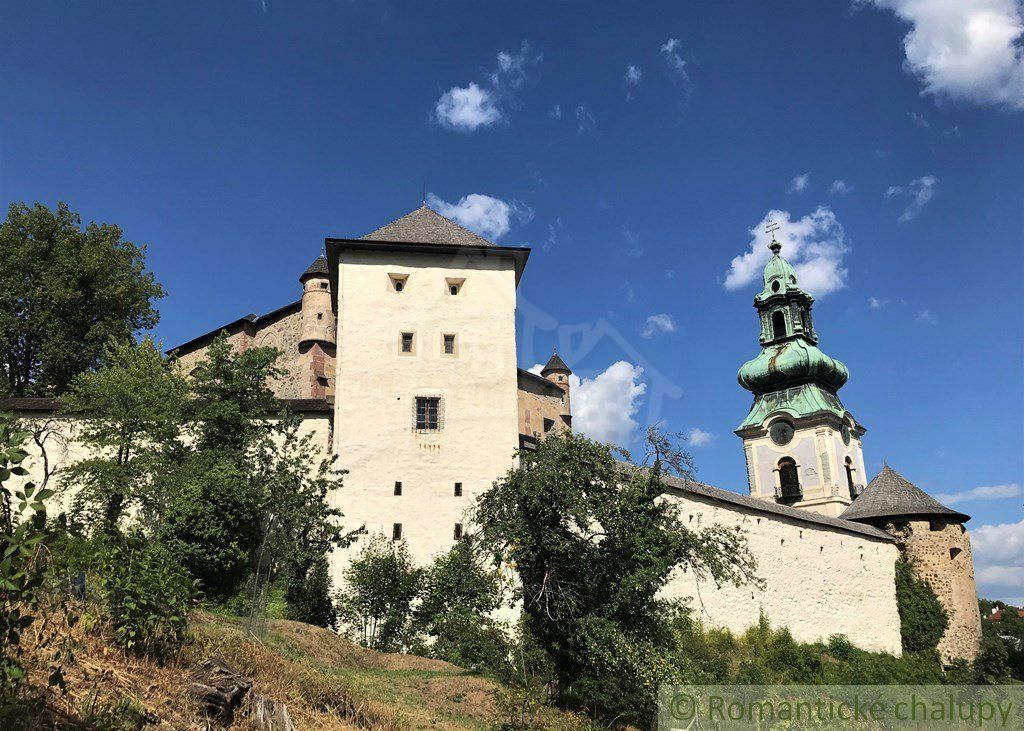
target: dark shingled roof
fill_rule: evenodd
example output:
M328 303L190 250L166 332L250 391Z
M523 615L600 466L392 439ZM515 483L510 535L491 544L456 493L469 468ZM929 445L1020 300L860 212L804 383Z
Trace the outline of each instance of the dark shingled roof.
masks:
M555 350L544 367L541 372L542 375L551 372L563 371L572 374L571 370L560 357Z
M313 262L303 273L299 279L302 283L307 277L314 276L328 276L330 272L328 261L325 255L320 254Z
M712 501L745 508L755 512L783 517L794 521L831 528L891 542L892 538L889 534L877 528L840 518L835 518L819 514L806 509L800 509L718 488L690 479L673 476L669 476L665 480L670 487L681 492L708 499Z
M965 522L971 517L946 507L907 480L886 464L880 473L873 478L865 489L841 515L841 519L868 522L876 522L883 518L898 517L946 517L956 521Z
M494 246L494 243L472 232L449 219L439 214L423 204L421 207L385 225L362 237L363 240L448 245L479 246Z

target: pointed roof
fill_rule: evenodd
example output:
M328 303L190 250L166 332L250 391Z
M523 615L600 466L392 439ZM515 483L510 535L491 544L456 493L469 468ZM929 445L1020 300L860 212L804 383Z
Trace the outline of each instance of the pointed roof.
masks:
M840 516L841 519L867 522L890 517L944 517L959 522L966 522L971 517L943 505L906 479L886 464L880 473L874 477L865 489Z
M325 255L321 253L304 272L300 277L298 281L303 282L307 278L313 276L329 276L330 271L328 261Z
M571 369L564 362L557 353L556 349L540 373L544 375L551 372L564 372L570 374L572 373Z
M495 244L432 210L424 203L421 207L385 225L362 237L362 240L450 245L494 246Z

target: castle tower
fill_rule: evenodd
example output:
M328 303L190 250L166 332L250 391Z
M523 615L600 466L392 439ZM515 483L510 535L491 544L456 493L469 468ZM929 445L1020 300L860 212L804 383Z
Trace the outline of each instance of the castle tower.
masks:
M747 467L749 491L752 496L808 509L834 518L847 508L862 488L864 469L861 440L865 430L844 407L836 394L849 377L847 366L819 351L811 312L814 299L799 287L795 270L780 254L781 244L773 238L770 247L773 255L763 271L763 290L754 297L754 306L759 314L761 355L743 365L738 374L739 384L754 394L754 401L749 413L736 432L743 440Z
M542 370L541 376L554 383L564 392L560 412L561 419L566 427L571 427L572 420L570 399L572 394L569 377L573 374L571 370L558 354L556 349Z
M337 325L332 303L328 263L325 255L320 255L298 279L303 287L301 306L301 324L299 342L300 359L309 376L308 386L304 391L312 398L327 398L333 395L333 388Z
M981 634L981 620L977 598L970 538L964 525L970 518L941 504L886 465L849 507L841 514L841 518L873 525L893 535L902 554L916 576L928 581L949 616L949 624L937 647L944 663L957 658L972 659L977 655Z

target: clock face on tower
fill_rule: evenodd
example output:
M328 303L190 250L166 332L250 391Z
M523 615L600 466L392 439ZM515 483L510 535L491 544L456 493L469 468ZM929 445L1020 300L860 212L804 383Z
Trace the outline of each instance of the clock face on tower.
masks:
M784 445L789 443L792 439L795 431L793 425L786 421L781 420L775 422L770 426L769 435L773 442L779 445Z

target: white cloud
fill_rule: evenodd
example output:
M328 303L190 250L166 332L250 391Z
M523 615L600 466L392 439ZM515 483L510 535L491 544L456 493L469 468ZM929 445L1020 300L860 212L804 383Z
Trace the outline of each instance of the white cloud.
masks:
M625 83L629 86L637 86L640 82L642 78L642 68L638 66L630 64L627 68L625 75Z
M847 194L853 191L853 187L841 179L835 179L830 186L830 193L834 195Z
M914 126L923 129L930 128L930 124L926 118L922 115L911 111L908 115Z
M688 80L688 75L686 71L686 62L681 56L679 52L681 48L681 42L676 38L670 38L659 48L662 54L670 71L684 80Z
M1024 27L1021 5L1018 0L860 0L891 11L911 27L903 41L905 56L904 67L923 82L924 93L982 104L996 104L1024 110L1024 51L1021 44Z
M938 182L938 177L927 175L910 182L908 186L890 186L884 196L888 198L901 197L910 197L909 201L899 218L899 222L903 223L912 220L918 216L924 207L936 194Z
M533 210L525 204L517 201L507 202L497 198L481 194L470 194L463 197L456 203L450 203L430 192L427 197L427 203L434 210L444 216L450 218L466 228L488 239L497 240L509 231L513 218L522 223L528 223L533 217Z
M796 176L791 180L787 188L787 192L802 192L808 188L811 173L807 172Z
M668 314L663 313L649 316L640 331L641 336L645 338L650 338L659 333L669 333L676 332L677 328L676 324L672 316Z
M868 298L869 306L873 309L880 309L888 304L889 300L872 296Z
M1022 492L1020 484L1004 484L992 486L982 486L959 492L936 495L936 499L947 505L952 505L960 502L977 500L1002 499L1020 496Z
M553 108L548 112L548 116L552 118L557 120L562 118L562 110L560 104L555 104Z
M637 426L635 416L639 408L639 402L646 390L646 384L640 382L644 369L624 361L618 361L592 379L580 379L575 375L569 376L573 405L573 427L595 440L624 444L630 440Z
M1024 519L1016 523L989 525L981 525L971 530L971 541L979 595L986 598L999 599L1004 597L1019 596L1024 588Z
M639 235L631 230L628 226L623 226L623 235L628 245L627 254L632 257L639 257L643 255L644 250L640 243L641 239Z
M467 87L453 87L439 98L435 106L435 118L443 126L461 132L471 132L481 127L489 126L501 120L503 115L496 105L494 97L490 91L471 82Z
M501 51L497 55L498 67L487 75L488 85L483 87L472 81L465 87L454 86L444 93L435 104L434 119L444 127L461 132L472 132L482 127L488 127L507 118L500 106L502 101L507 102L511 101L512 91L521 87L527 81L530 70L542 61L543 55L535 52L525 40L518 53Z
M695 447L700 447L705 446L711 442L714 438L714 435L697 427L693 427L689 431L686 438L689 444Z
M937 321L934 315L930 309L922 309L917 314L916 319L919 323L931 325L936 323Z
M577 121L577 132L580 134L595 134L597 130L597 125L595 116L589 111L585 104L580 103L575 109L575 114Z
M776 236L783 245L782 254L796 270L800 286L816 296L822 296L844 287L848 272L843 266L843 257L849 251L842 226L831 209L820 205L814 212L792 221L789 211L772 210L756 225L748 231L752 236L748 251L732 259L724 284L727 289L734 290L744 287L759 279L765 265L772 255L768 248L771 238L764 230L769 218L780 225Z

